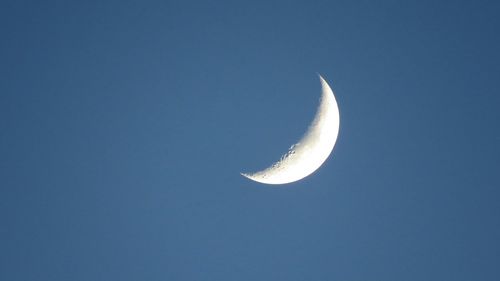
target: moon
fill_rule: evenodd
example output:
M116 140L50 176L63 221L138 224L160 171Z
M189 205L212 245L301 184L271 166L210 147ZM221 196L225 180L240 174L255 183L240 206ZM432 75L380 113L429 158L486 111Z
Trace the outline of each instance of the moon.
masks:
M324 163L331 153L335 145L338 135L340 124L340 119L338 106L333 92L327 82L319 74L322 90L320 102L315 116L307 131L297 143L291 146L287 152L276 162L266 169L252 173L240 173L249 179L260 183L276 185L294 182L302 179L313 173Z

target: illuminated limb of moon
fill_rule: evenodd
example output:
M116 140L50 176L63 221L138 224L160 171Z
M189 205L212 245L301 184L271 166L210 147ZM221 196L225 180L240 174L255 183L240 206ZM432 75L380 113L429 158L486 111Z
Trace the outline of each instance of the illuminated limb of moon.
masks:
M297 181L311 174L319 168L325 161L331 153L335 145L338 135L340 122L338 106L333 93L331 89L323 77L319 76L322 88L321 100L314 119L306 132L299 142L291 146L289 150L276 162L266 169L253 173L240 173L244 176L254 181L266 184L284 184Z

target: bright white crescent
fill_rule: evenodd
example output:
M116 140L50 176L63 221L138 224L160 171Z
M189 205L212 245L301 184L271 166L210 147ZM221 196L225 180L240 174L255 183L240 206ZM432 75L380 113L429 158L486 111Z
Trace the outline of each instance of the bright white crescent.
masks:
M340 121L338 106L333 93L331 89L323 77L319 76L322 88L322 93L319 106L314 119L307 131L298 143L292 145L288 151L275 163L268 168L258 172L252 173L240 173L244 176L254 181L266 184L284 184L297 181L311 174L319 168L325 161L331 153L335 145L339 131Z

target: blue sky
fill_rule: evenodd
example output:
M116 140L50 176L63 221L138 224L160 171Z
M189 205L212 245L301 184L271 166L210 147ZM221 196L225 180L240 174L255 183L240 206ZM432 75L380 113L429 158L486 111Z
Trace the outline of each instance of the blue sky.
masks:
M498 280L500 276L500 204L500 104L499 5L493 1L193 1L48 1L11 1L0 5L0 280ZM316 73L323 75L335 92L341 115L340 135L332 155L316 173L300 181L283 187L260 185L240 176L239 172L260 170L273 162L303 135L314 115L321 89Z

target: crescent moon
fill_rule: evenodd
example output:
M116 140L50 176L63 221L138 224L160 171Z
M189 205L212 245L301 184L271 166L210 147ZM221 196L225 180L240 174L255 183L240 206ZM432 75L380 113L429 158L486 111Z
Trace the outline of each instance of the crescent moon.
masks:
M319 75L322 88L322 93L320 101L315 117L304 135L296 144L292 145L286 153L276 162L266 169L253 173L240 173L244 176L251 180L266 184L284 184L294 182L304 178L311 174L315 171L324 163L331 153L335 145L338 135L340 123L339 109L333 92L325 80Z

